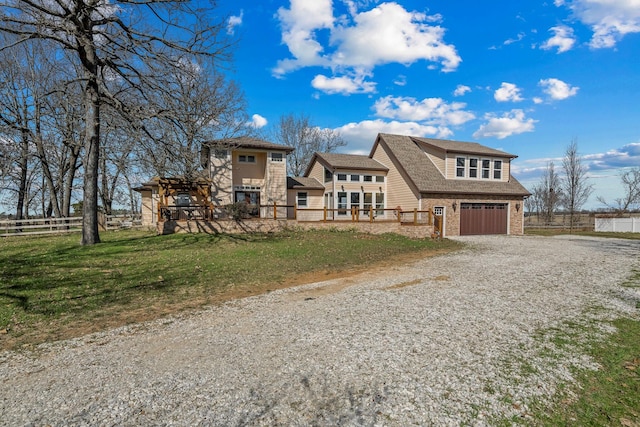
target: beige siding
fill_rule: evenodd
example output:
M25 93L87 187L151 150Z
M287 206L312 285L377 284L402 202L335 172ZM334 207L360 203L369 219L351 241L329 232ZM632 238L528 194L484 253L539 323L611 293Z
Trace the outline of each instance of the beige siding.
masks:
M222 206L233 203L232 179L233 171L230 152L227 157L228 158L220 159L215 157L215 150L211 150L210 175L212 182L211 190L212 192L212 202L216 205Z
M419 197L408 184L409 180L400 169L399 171L380 144L376 146L376 150L373 154L373 158L385 166L389 169L386 179L386 208L394 208L399 206L404 210L419 208Z
M286 204L287 200L286 177L286 162L274 162L269 159L267 161L267 177L261 198L269 204L274 203L281 205Z
M323 165L316 161L312 167L308 175L309 178L314 178L319 181L317 182L324 183L324 169Z
M258 186L263 186L266 172L266 153L247 151L233 151L233 186L247 185ZM253 155L256 159L255 163L238 162L239 155Z
M488 157L479 155L478 156L465 154L459 154L449 153L445 163L445 169L446 167L445 175L447 179L481 179L482 169L481 163L483 159L488 159L492 161L492 167L490 173L490 180L493 181L493 160L502 160L502 171L501 182L506 182L509 180L510 168L510 160L507 158ZM456 178L456 157L465 157L465 164L466 170L465 175L468 176L469 158L477 158L479 162L478 171L478 178Z
M157 213L154 207L153 195L151 190L140 190L141 198L141 208L142 224L145 226L149 226L155 223Z

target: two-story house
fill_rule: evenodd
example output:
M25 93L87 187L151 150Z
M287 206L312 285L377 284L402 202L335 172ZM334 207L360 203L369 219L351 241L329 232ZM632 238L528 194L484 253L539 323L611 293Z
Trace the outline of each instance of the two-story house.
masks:
M287 202L287 155L293 148L250 137L241 137L209 142L202 147L203 173L196 179L187 180L179 177L157 177L135 189L142 195L142 221L144 225L153 226L162 221L171 220L206 220L215 219L224 212L224 207L239 202L245 202L250 217L264 217L273 216L273 211L265 206L274 204L284 206ZM286 209L282 215L286 217Z
M338 208L338 216L347 215L354 206L365 210L372 205L376 208L398 208L404 211L417 210L428 210L443 218L443 236L483 234L523 234L524 198L531 194L510 174L511 161L517 156L474 143L386 134L379 134L368 156L321 153L315 154L303 178L294 178L290 182L300 182L304 179L316 187L322 186L323 190L309 190L301 185L290 189L290 203L293 190L299 199L301 194L306 195L305 204L311 206L324 206L332 210Z

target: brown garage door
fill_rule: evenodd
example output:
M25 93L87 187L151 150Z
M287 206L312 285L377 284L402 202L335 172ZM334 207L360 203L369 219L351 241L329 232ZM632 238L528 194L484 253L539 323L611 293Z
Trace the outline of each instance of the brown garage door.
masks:
M461 235L475 235L498 234L507 234L507 204L470 203L461 203L460 232Z

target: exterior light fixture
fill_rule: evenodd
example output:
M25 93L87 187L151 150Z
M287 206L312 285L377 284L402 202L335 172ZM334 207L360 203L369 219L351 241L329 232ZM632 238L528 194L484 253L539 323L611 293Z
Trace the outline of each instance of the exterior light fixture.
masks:
M452 204L453 211L455 212L457 208L457 204L455 200Z

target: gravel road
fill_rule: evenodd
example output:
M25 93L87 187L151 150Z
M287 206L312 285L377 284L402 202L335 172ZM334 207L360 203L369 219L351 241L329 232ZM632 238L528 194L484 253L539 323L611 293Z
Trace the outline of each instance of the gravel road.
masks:
M595 325L600 334L611 332L605 320L620 316L638 316L639 289L619 286L639 264L640 241L569 237L494 237L459 238L470 246L462 251L347 279L325 281L232 302L198 312L40 346L34 351L0 352L0 424L14 426L176 425L180 426L365 425L397 426L418 425L490 425L496 417L529 417L527 401L553 393L559 382L571 381L571 368L597 369L593 361L570 347L558 348L538 332L566 326L566 321Z

